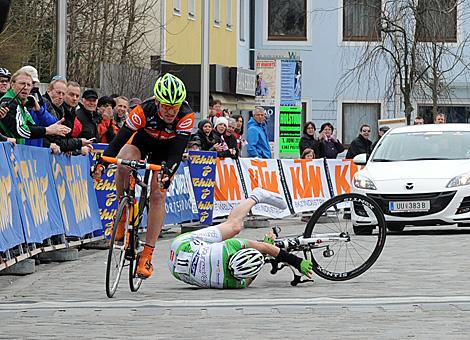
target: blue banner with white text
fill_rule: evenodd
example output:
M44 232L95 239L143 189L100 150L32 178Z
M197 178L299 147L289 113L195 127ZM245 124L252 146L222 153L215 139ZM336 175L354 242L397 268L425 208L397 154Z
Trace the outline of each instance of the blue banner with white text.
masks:
M116 193L116 188L114 180L114 176L116 169L115 167L108 167L101 177L101 181L97 182L94 182L95 193L97 198L100 215L102 225L102 229L94 232L95 237L104 234L106 238L110 238L111 235L114 217L118 206L118 199ZM93 165L96 161L97 154L102 154L108 146L107 144L93 144L94 152L89 156Z
M89 157L83 156L70 157L63 154L53 157L52 162L55 183L66 236L71 236L82 237L96 230L102 230L100 216L95 212L99 211L92 179L89 174Z
M166 211L165 224L178 224L187 221L196 220L199 218L192 211L188 186L184 169L187 165L187 162L182 162L178 168L178 169L167 192L166 205Z
M42 243L42 241L54 235L64 234L63 222L56 193L52 171L51 162L52 155L49 149L19 145L13 148L11 144L5 144L4 147L8 158L13 181L17 194L17 203L22 222L25 238L27 243Z
M217 153L212 151L189 151L189 168L194 194L199 215L199 220L202 224L211 225L212 221L214 196L214 191L216 171L216 167Z
M17 195L18 193L10 171L9 162L6 156L4 146L7 143L0 143L0 251L5 251L21 243L25 242L20 214L17 205Z

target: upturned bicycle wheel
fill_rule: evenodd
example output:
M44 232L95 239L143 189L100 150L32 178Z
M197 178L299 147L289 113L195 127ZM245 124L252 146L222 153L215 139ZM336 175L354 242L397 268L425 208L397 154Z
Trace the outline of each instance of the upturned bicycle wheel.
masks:
M125 262L126 252L125 246L127 242L128 234L127 232L124 233L124 239L117 241L116 239L117 229L118 231L117 225L125 213L126 218L125 227L125 231L128 227L129 205L129 197L123 197L120 202L118 210L116 214L113 229L112 236L111 236L108 254L106 274L106 293L109 298L113 297L117 289Z
M345 281L356 277L364 273L375 263L383 249L386 238L386 224L383 212L376 202L363 195L351 193L333 197L321 205L312 216L307 225L304 232L304 237L310 237L324 235L341 235L340 239L322 244L310 251L310 258L313 263L313 271L322 278L334 281ZM353 231L359 227L369 228L370 233L364 234L357 234Z

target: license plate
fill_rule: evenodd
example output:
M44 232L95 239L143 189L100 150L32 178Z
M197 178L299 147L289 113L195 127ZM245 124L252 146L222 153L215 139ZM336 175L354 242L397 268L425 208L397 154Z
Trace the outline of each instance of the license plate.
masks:
M418 212L429 211L430 209L430 201L391 201L393 202L389 202L389 211L392 212Z

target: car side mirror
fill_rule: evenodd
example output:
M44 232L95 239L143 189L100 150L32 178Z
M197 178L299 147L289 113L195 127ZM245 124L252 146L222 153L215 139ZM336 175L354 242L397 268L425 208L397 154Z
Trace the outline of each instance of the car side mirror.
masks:
M363 154L356 155L353 159L354 164L359 165L364 165L366 164L368 159L368 155L365 153L361 153Z

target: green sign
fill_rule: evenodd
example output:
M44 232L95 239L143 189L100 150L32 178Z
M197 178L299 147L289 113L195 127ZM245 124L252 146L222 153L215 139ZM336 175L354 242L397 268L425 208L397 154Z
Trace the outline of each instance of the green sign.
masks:
M299 143L301 135L301 107L290 107L282 106L280 109L280 115L279 119L280 123L279 134L279 154L280 158L286 158L299 157Z

